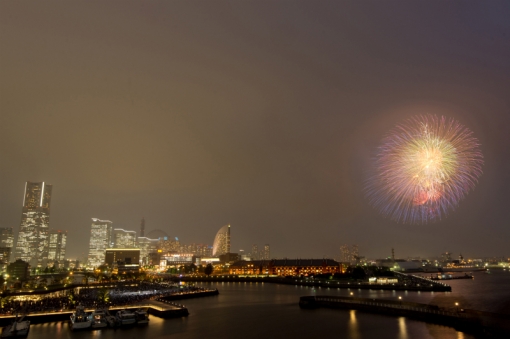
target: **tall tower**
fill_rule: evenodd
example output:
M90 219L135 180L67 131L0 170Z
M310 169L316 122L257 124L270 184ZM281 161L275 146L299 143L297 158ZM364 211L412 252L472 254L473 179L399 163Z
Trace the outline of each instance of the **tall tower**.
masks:
M217 257L223 254L230 253L230 225L225 225L218 231L215 237L213 245L213 256Z
M66 244L67 236L67 232L58 230L51 230L49 234L49 242L48 261L63 261L65 257Z
M140 237L144 237L145 225L145 221L144 216L141 221Z
M112 222L108 220L101 220L96 218L92 218L91 233L89 245L88 264L89 266L93 266L95 267L104 264L105 260L105 253L106 249L112 247Z
M255 243L253 246L252 244L251 259L252 260L259 260L260 258L259 259L258 247Z
M270 248L269 244L265 244L264 247L264 258L262 259L266 260L270 260Z
M6 227L4 228L0 228L0 247L7 247L12 248L14 245L14 239L13 228L11 227Z
M15 258L28 262L33 267L39 267L45 264L48 258L48 244L49 228L50 206L52 191L52 185L48 185L43 182L26 182L23 203L20 229L17 241Z

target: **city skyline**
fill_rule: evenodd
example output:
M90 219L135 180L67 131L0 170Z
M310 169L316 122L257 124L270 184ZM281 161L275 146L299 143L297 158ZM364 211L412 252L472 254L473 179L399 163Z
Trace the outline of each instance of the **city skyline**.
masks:
M187 243L210 244L220 226L230 224L235 228L231 249L271 244L271 257L337 257L342 244L358 244L360 255L374 258L391 255L391 247L401 256L426 257L449 251L471 257L508 255L507 197L510 190L510 104L508 94L510 75L508 35L508 5L490 6L483 4L451 5L404 2L395 7L376 1L369 6L358 4L295 2L292 7L283 2L259 3L175 4L163 3L141 5L127 0L120 16L117 5L107 2L84 8L75 3L50 9L43 3L22 4L8 1L0 3L0 83L2 94L0 98L0 227L19 230L24 182L52 183L50 229L68 230L66 257L88 257L91 217L113 220L116 228L139 231L144 217L146 234L158 229ZM426 225L407 225L385 217L372 207L363 190L375 155L386 135L397 125L414 116L427 114L454 119L474 133L484 158L483 172L476 186L447 216Z

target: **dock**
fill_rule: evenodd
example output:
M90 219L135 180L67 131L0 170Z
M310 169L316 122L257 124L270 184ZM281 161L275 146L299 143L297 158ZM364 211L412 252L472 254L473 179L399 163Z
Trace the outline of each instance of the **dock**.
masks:
M330 296L324 295L322 296L305 296L300 298L299 306L304 309L313 309L323 307L327 308L357 310L370 313L374 313L392 316L401 316L426 322L434 323L452 327L467 332L482 334L487 337L491 337L498 338L502 336L510 335L510 315L506 314L500 314L460 308L458 306L453 308L446 308L435 305L407 302L401 301L351 297Z

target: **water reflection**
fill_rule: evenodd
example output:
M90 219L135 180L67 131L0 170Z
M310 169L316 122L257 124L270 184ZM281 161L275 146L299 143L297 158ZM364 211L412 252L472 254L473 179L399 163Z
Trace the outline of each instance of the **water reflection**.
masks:
M360 338L360 334L358 326L358 324L356 316L356 311L354 310L350 310L349 332L349 338L353 339L357 339Z
M406 339L408 338L406 325L406 321L404 317L400 317L398 318L399 324L399 339Z

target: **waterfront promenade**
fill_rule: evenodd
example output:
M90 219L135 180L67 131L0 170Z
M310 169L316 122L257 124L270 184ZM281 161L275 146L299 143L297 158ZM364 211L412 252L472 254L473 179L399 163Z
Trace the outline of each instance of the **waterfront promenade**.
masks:
M204 289L198 289L193 291L183 292L179 292L167 295L160 295L155 298L152 297L142 301L136 300L131 303L123 303L106 306L101 306L93 307L91 304L85 307L85 312L91 312L99 308L106 308L109 312L114 314L118 311L124 309L132 309L147 308L149 314L157 316L161 318L171 318L187 316L189 312L185 305L175 302L177 300L195 298L218 295L219 293L217 289L212 290ZM33 324L57 321L68 321L74 310L72 306L68 308L59 310L51 309L20 313L26 316ZM15 318L17 314L5 314L0 316L0 326L4 326L12 322Z
M259 282L303 286L327 288L365 289L378 290L424 291L445 292L451 292L451 286L446 284L423 277L395 272L398 283L391 283L385 284L371 283L364 281L350 281L332 280L303 277L277 277L264 275L252 276L231 275L189 276L177 277L176 280L191 282Z
M321 307L345 309L352 309L361 311L386 315L399 316L404 316L408 318L449 326L463 331L486 335L488 337L493 337L498 338L502 335L510 335L510 315L493 313L467 309L462 309L458 307L446 308L435 305L389 300L349 297L322 295L324 296L304 296L300 298L299 307L306 309L313 309Z

